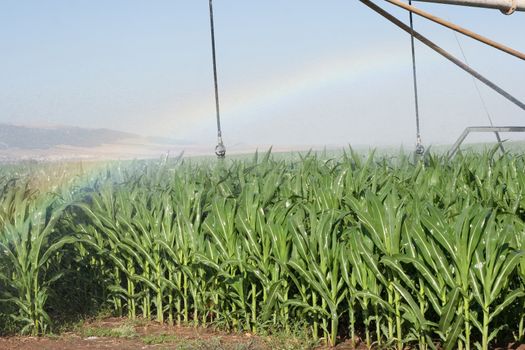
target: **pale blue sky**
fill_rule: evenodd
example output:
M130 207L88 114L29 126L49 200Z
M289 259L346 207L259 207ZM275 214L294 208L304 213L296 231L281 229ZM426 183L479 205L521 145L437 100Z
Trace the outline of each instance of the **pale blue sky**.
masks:
M20 124L55 124L97 128L105 127L147 135L165 136L204 144L215 143L215 124L207 0L0 0L0 122ZM262 1L214 0L224 136L226 143L271 144L279 145L328 144L413 145L415 132L409 36L355 0L268 0ZM451 143L467 125L484 125L488 123L470 76L418 43L422 130L424 143ZM418 3L421 8L525 52L525 12L506 17L497 11ZM466 55L472 66L519 98L525 101L525 62L460 36ZM480 88L496 124L525 124L525 113L486 88ZM458 56L459 49L452 32L416 17L416 28ZM378 0L380 4L406 21L408 14Z

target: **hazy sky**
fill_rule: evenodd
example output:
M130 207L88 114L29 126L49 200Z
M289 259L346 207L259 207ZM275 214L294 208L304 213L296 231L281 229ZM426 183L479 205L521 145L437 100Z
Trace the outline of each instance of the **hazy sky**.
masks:
M215 144L215 125L208 9L207 0L0 0L0 122L30 125L70 125L95 128L105 127L147 135L163 136L205 144ZM413 145L415 130L409 36L355 0L266 0L262 1L214 0L214 6L224 140L228 144L273 144L277 145L328 144ZM422 133L424 143L451 143L467 125L488 125L488 120L470 76L419 43L417 47ZM525 12L504 17L499 11L417 3L419 7L525 52ZM521 100L525 100L525 62L457 34L471 65ZM480 84L480 89L496 125L525 125L525 113ZM415 28L458 56L460 51L453 32L416 16ZM406 21L408 14L379 0L380 4Z

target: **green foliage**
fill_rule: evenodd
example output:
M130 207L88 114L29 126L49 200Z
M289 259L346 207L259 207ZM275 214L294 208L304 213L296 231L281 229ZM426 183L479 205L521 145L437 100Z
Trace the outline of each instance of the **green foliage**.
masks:
M137 332L136 332L134 327L130 324L123 324L115 328L103 327L89 327L91 326L81 328L82 336L87 337L101 337L124 338L133 338L138 336Z
M149 345L171 343L176 341L179 340L179 337L175 335L165 334L158 334L154 335L151 335L145 336L141 338L144 344Z
M248 160L221 161L217 163L194 163L178 159L115 165L87 177L87 184L62 186L60 196L38 193L21 183L5 180L0 202L1 284L5 303L0 313L11 314L24 329L35 333L47 332L60 295L70 299L87 300L86 305L110 307L114 315L149 319L180 325L209 326L261 334L271 330L280 334L292 334L297 324L313 343L320 339L333 346L344 337L356 343L360 337L367 346L396 347L484 349L512 338L524 341L525 305L525 183L525 158L506 154L494 160L492 153L463 155L451 161L434 155L415 162L402 155L394 159L378 158L372 153L365 158L351 150L335 160L313 154L301 155L299 160L280 160L267 153ZM10 302L20 306L16 312L6 306ZM77 281L69 293L65 290L70 281Z

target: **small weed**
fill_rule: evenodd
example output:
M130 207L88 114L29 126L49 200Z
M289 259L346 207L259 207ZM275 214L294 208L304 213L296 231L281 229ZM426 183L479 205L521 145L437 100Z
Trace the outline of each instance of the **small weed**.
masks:
M138 336L133 326L125 324L115 328L93 327L89 327L82 329L82 335L86 337L93 337L91 336L100 337L126 338L132 338Z
M184 340L180 343L178 345L176 349L179 350L226 350L221 343L220 338L213 338L209 339L194 339L190 340L188 339Z
M58 323L53 329L53 333L57 335L59 335L68 332L78 332L85 326L86 320L87 319L82 318L75 321L70 321Z
M104 305L104 306L100 308L94 318L96 320L101 320L106 319L113 316L113 312L110 306L108 305Z
M232 350L255 350L259 349L256 345L254 341L250 341L249 343L245 343L237 344L236 345Z
M124 324L112 330L114 334L115 334L120 338L129 338L138 336L133 326L129 324Z
M142 337L142 340L144 344L149 345L159 344L175 342L176 341L180 339L175 335L164 334L160 334L158 335L149 335Z
M260 349L256 344L254 340L244 343L234 343L222 342L220 337L215 337L203 339L190 339L178 337L172 334L162 334L158 335L154 335L146 336L142 338L143 343L147 345L151 345L171 343L176 343L176 349L179 350L256 350Z
M299 324L295 324L288 329L276 329L266 328L262 335L266 335L265 340L267 347L273 350L307 350L316 348L319 344L319 341L314 339L309 331L307 326Z
M96 327L87 327L81 329L82 336L87 337L111 337L113 336L112 329L108 328Z
M0 313L0 336L12 335L17 333L19 331L19 327L13 319L13 318L6 314Z

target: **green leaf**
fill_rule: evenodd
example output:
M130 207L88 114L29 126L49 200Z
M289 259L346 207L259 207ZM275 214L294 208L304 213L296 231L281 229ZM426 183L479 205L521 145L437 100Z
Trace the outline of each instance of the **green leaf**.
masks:
M440 319L438 327L441 332L445 333L450 327L458 308L458 303L460 299L461 295L460 289L456 287L449 294L449 299L447 303L442 310Z

